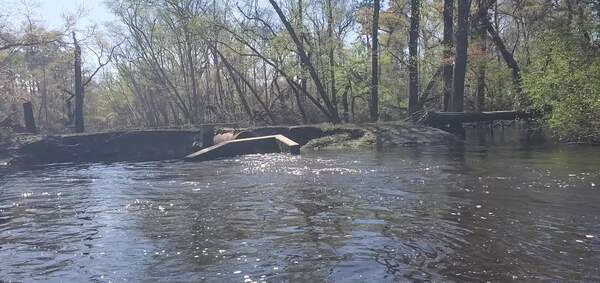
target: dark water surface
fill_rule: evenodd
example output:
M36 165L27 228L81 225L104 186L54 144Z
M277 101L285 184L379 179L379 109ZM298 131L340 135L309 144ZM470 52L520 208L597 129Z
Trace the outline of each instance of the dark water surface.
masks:
M541 281L600 281L600 148L583 146L527 147L516 145L468 146L405 148L388 151L334 152L307 153L301 156L259 155L201 163L172 162L54 165L13 173L0 177L0 281L152 281L269 282L292 281L380 282L425 280L440 281L492 280Z

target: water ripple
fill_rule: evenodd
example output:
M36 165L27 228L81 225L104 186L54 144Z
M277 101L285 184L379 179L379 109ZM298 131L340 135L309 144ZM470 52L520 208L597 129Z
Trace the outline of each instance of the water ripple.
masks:
M512 150L457 152L454 148L433 147L424 149L401 149L385 152L324 152L296 156L276 154L258 155L199 163L165 162L52 165L0 176L0 280L7 281L132 281L243 281L482 281L600 281L600 211L599 207L600 161L583 164L571 161L576 154L582 158L598 152L571 150L566 160L562 151L526 155Z

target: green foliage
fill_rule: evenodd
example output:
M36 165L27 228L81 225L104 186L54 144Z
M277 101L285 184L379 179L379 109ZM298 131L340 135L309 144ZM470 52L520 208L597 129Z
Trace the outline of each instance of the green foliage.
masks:
M492 111L515 109L515 98L516 96L511 76L511 72L503 61L493 60L489 60L486 65L486 78L487 82L486 87L486 99L485 103L487 110ZM474 85L475 81L470 83Z
M549 122L551 127L561 140L579 142L600 142L600 54L577 35L561 35L549 33L538 42L536 51L528 71L524 78L524 88L536 107L543 108L550 106L552 110Z

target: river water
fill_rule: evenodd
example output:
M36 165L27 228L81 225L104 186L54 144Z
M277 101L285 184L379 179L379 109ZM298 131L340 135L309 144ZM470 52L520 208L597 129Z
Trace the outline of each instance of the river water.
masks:
M581 146L532 146L521 143L507 143L479 145L475 142L467 145L398 148L393 150L345 152L333 151L306 153L296 156L274 154L245 156L234 159L197 163L169 162L50 165L0 176L0 281L63 281L276 282L287 281L328 282L466 281L470 280L563 281L600 282L600 148Z

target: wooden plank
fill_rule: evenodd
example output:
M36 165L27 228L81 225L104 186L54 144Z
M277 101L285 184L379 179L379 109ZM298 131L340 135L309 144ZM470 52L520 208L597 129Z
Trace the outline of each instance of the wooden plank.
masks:
M201 161L217 159L217 158L230 157L247 154L266 153L278 153L285 152L293 154L299 154L300 145L292 140L282 135L271 135L267 136L239 139L226 141L204 149L189 155L184 158L185 161Z

